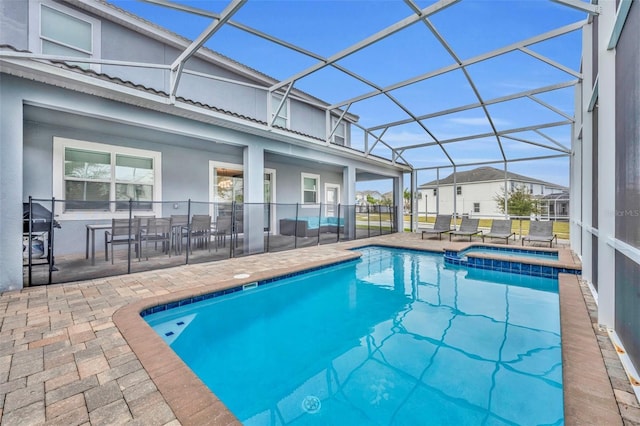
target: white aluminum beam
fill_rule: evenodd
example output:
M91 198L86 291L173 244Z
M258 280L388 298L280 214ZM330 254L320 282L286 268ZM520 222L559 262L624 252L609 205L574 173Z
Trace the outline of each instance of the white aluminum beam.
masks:
M538 129L553 127L557 127L562 125L573 124L570 120L546 123L523 127L496 132L499 136L503 136L515 133ZM449 139L440 141L441 144L459 142L467 140L491 137L495 135L492 131L487 133L478 134ZM416 144L402 147L402 151L424 147L432 146L436 144L434 141L430 143Z
M322 56L295 45L243 24L228 19L227 23L228 25L264 39L297 52L319 60L326 60ZM176 3L166 0L141 0L141 1L152 4L186 12L197 15L214 19L220 19L220 15L214 12L186 5Z
M592 90L590 99L587 110L588 112L592 112L595 107L598 100L599 90L599 79L597 76Z
M386 97L394 103L410 117L406 122L416 122L433 140L437 142L437 138L433 134L424 124L419 121L409 108L408 108L388 92L382 92ZM365 78L337 64L332 65L337 69L377 90L382 90L379 86ZM452 165L454 163L447 151L441 146L439 146ZM391 149L396 152L395 148ZM347 104L350 106L353 104Z
M272 91L284 86L292 82L300 79L310 74L336 62L377 42L384 39L397 32L415 23L460 1L461 0L441 0L436 3L422 9L422 16L413 15L402 20L357 43L318 63L270 87Z
M569 152L572 150L568 147L567 147L544 133L537 129L533 131L538 134L544 138L548 140L565 151Z
M286 103L289 95L293 87L293 81L287 88L279 103L279 104L276 110L273 114L273 116L268 122L270 128L274 125L283 107ZM268 110L267 113L267 118L272 114L271 107L272 97L272 93L270 90L267 94L267 100L268 98L267 105ZM289 117L286 118L289 119Z
M248 0L232 0L228 6L222 12L219 19L214 19L208 27L181 53L174 61L171 65L170 82L170 94L172 102L174 102L182 71L186 62L190 58L203 46L205 42L229 20Z
M590 15L597 15L601 13L602 7L595 4L588 3L580 0L550 0L552 1L587 13Z
M461 167L467 167L487 165L496 164L503 164L505 160L495 160L491 161L475 162L459 164L455 166L444 165L428 167L418 168L414 169L420 171L433 170L438 170L442 168ZM532 161L554 159L561 158L565 158L569 156L569 154L557 154L555 155L542 156L532 157L527 157L512 159L508 159L507 163L521 162L526 161Z
M608 46L607 45L608 50L614 49L617 45L620 36L628 15L632 2L632 0L621 0L617 10L615 23L611 35Z
M559 148L553 147L543 144L536 142L531 141L523 138L520 138L508 135L503 135L504 138L520 142L527 144L536 146L551 150L565 153L569 154L570 150Z
M557 62L550 59L543 55L533 51L530 49L523 47L518 50L530 56L556 68L575 77L580 79L582 78L582 74L576 71Z
M327 110L327 122L329 126L330 130L329 134L327 136L327 142L329 142L331 138L334 134L346 114L351 106L351 104L350 104L345 108L343 109L339 117L336 122L335 127L334 125L332 129L330 123L331 115L329 110Z
M503 96L489 100L484 102L485 105L491 105L522 98L535 94L549 92L567 87L575 86L579 80L572 80L567 82L541 87L523 92L515 93L513 95ZM478 108L483 105L479 102L465 105L459 107L451 108L423 115L417 117L418 120L425 120L446 115ZM369 130L377 130L382 127L386 126L393 127L413 122L413 120L404 119L388 123L383 126L378 126L370 127Z
M507 160L505 153L492 118L473 80L467 70L466 67L461 65L461 69L469 85L477 98L490 125L495 135L496 140L503 159ZM439 33L435 27L428 18L422 21L428 28L449 54L458 64L462 64L461 60L443 36ZM417 10L417 5L411 0L405 0L406 3L409 4L412 9ZM454 163L441 145L440 146L450 160L453 165ZM422 123L418 121L419 124L424 127Z
M532 95L529 95L526 97L541 105L556 113L573 122L575 121L573 117L569 115L549 104Z
M13 58L39 60L43 60L55 62L69 62L93 64L119 66L139 68L160 69L169 70L171 65L140 62L136 62L93 58L88 58L42 54L35 54L27 52L0 51L0 58Z
M586 24L586 20L582 20L556 29L512 44L474 57L463 61L459 64L454 64L393 84L382 89L385 92L392 91L457 69L463 66L466 66L481 62L519 49L534 44L572 32L579 30ZM331 105L332 108L337 108L349 103L353 103L379 95L382 91L374 91L349 99Z
M376 144L381 141L381 139L384 135L388 129L384 129L380 135L378 136L370 132L366 132L372 135L375 139L374 143L365 151L365 155L369 155L371 151L375 148Z
M573 80L568 82L556 84L526 91L485 101L484 100L485 105L490 105L526 97L535 94L543 93L568 87L575 86L580 80ZM462 106L423 115L417 117L418 120L423 120L464 111L481 107L481 103L477 103L469 104ZM392 127L413 122L414 120L404 119L368 128L369 130L374 131L384 127Z

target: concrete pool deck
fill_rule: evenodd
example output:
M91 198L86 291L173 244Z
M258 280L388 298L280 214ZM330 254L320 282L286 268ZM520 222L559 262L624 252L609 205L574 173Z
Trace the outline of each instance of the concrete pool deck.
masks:
M158 304L291 272L351 258L355 254L344 249L373 244L441 251L445 247L460 248L469 244L434 240L421 240L419 234L396 234L363 240L172 268L81 282L29 288L0 294L0 415L2 424L151 424L155 425L202 424L237 424L236 420L162 341L139 316L140 309ZM594 305L587 288L574 276L561 275L561 319L562 325L566 424L640 425L640 410L611 342L590 318ZM575 264L577 260L567 249L561 249L561 260ZM247 279L233 278L239 274L251 274Z

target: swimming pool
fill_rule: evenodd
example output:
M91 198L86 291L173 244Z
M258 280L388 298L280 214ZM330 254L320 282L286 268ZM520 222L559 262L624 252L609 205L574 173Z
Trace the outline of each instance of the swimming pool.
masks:
M144 318L244 424L439 424L559 424L563 422L562 372L557 280L499 272L446 267L441 255L372 247L362 249L363 259L276 281L271 284L148 315Z

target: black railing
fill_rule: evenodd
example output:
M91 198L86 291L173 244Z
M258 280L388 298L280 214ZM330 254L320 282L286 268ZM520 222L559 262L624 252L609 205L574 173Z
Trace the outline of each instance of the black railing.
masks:
M398 210L393 206L366 206L346 205L218 202L212 203L189 200L183 201L155 202L146 201L86 202L30 198L25 204L23 239L25 243L23 261L25 286L58 283L98 278L183 265L206 262L352 240L397 232L396 216ZM44 241L42 250L35 250L33 241Z

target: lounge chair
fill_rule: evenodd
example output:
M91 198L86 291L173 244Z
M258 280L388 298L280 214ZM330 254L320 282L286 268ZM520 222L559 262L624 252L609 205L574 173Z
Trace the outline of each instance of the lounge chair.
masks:
M451 224L451 215L437 215L434 227L435 228L422 230L422 239L425 239L425 234L429 235L430 234L437 234L440 240L442 234L452 231Z
M482 234L482 231L478 231L479 219L471 219L466 217L462 219L462 221L459 230L449 232L449 238L451 242L452 235L461 236L469 236L469 241L471 241L473 235Z
M489 233L481 235L484 243L485 237L496 238L504 238L507 245L510 237L513 236L515 242L515 232L512 232L512 220L496 220L494 219Z
M557 245L557 235L553 233L553 222L549 221L531 221L530 224L529 234L521 239L523 247L525 241L530 241L545 242L549 242L551 248L553 245L553 240L555 239Z

